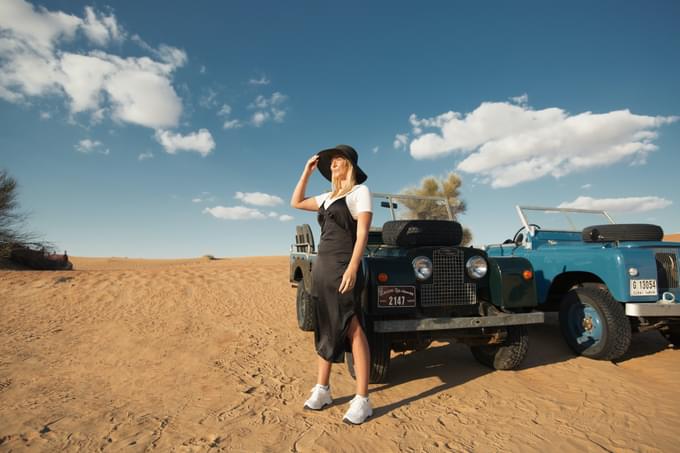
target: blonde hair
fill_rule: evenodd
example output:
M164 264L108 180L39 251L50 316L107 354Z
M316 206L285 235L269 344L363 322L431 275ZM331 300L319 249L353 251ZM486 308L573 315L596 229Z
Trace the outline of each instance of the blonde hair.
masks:
M341 180L334 176L332 179L332 183L331 185L332 189L330 197L331 199L343 196L352 190L355 185L357 185L355 171L354 167L350 160L342 156L338 156L344 161L348 168L345 179Z

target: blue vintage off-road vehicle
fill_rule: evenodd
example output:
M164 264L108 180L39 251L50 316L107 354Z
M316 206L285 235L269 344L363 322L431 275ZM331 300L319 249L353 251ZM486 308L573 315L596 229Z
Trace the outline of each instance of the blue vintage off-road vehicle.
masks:
M680 243L662 242L663 232L659 226L646 224L616 224L605 211L575 209L528 207L516 206L522 225L513 237L502 244L486 246L489 257L520 257L528 259L534 267L540 309L547 311L559 311L559 322L566 341L576 353L595 359L612 360L619 358L628 350L633 332L657 329L675 346L680 346L680 302L679 271Z
M533 310L537 303L532 267L526 259L519 257L489 258L483 250L461 246L462 228L453 218L447 198L383 194L374 193L374 216L362 265L365 279L361 296L361 315L370 348L370 382L382 382L387 380L391 351L421 350L435 340L457 341L470 345L473 356L481 363L495 369L514 369L524 360L528 345L528 324L543 323L545 314ZM297 289L297 317L301 330L313 330L315 321L313 302L309 294L312 283L312 270L316 257L313 235L309 225L298 225L290 257L290 281ZM354 375L352 353L346 353L346 361L350 374Z

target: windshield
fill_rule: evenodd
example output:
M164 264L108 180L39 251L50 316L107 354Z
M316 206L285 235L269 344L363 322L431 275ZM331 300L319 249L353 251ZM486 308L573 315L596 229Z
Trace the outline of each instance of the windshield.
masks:
M614 222L605 211L558 208L545 208L519 207L520 212L527 224L532 224L536 225L541 229L555 231L581 231L586 227L594 225L613 224Z
M452 220L451 212L444 197L432 197L391 194L373 193L373 219L372 224L377 228L381 228L386 221L393 220L410 220L414 219L427 220Z

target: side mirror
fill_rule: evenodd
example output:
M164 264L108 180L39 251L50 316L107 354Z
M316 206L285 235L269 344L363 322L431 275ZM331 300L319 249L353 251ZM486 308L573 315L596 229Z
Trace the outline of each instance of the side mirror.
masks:
M524 235L523 233L519 233L516 238L515 243L517 246L521 246L524 240Z

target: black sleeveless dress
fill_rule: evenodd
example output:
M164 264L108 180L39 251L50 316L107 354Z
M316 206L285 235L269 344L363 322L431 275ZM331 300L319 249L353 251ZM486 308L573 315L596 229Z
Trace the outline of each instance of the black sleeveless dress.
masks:
M323 202L318 211L318 219L321 229L321 237L317 255L312 271L312 281L311 296L314 302L316 321L314 340L317 353L327 361L338 363L344 361L344 352L351 349L347 336L350 321L353 315L360 313L360 297L363 280L363 272L360 266L356 276L355 288L341 295L339 289L343 275L350 261L356 240L357 221L352 217L344 197L333 201L326 209ZM361 316L356 317L361 321Z

